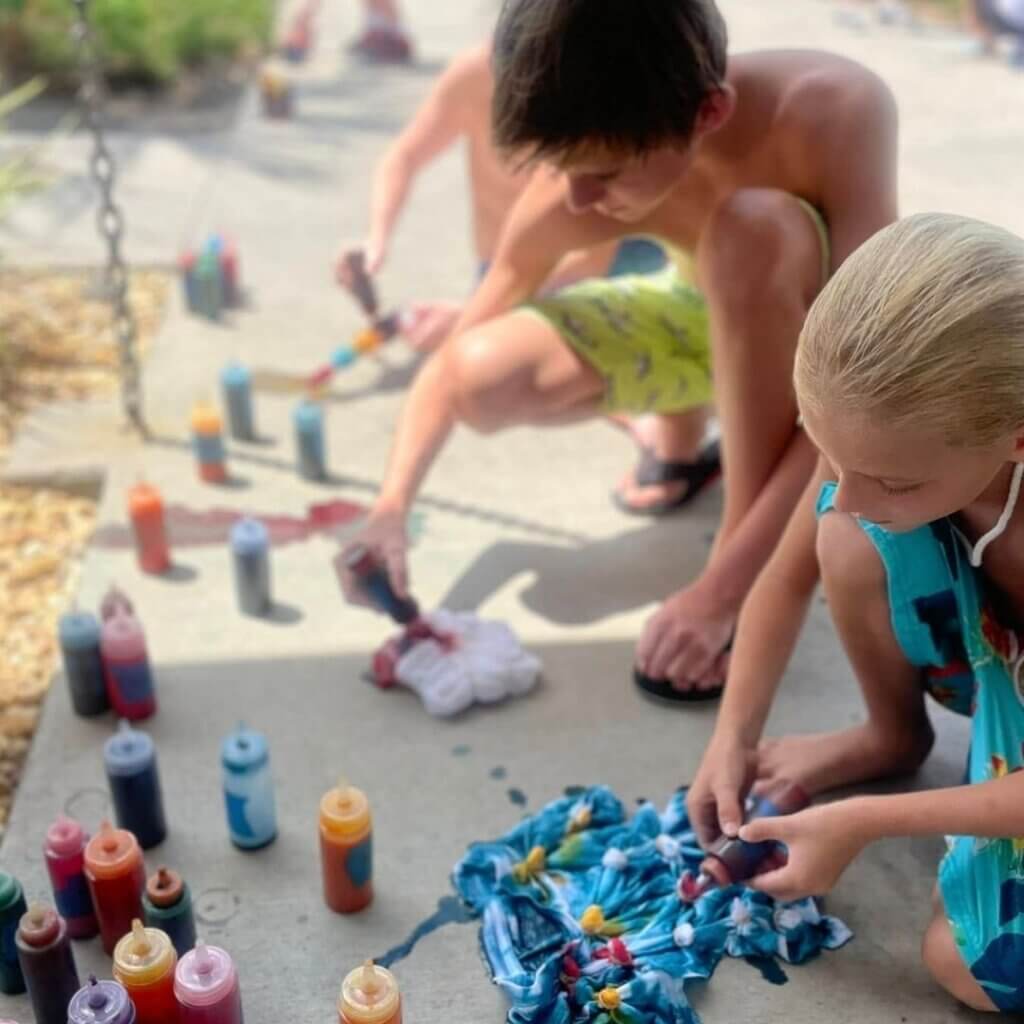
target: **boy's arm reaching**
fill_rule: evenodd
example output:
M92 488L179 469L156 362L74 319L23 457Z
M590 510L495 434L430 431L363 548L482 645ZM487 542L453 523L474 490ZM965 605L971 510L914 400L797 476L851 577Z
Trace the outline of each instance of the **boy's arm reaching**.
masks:
M454 367L453 346L460 333L507 312L537 292L566 253L603 243L623 233L619 225L598 216L575 216L565 208L563 184L543 171L537 173L505 222L495 261L465 308L452 334L429 358L412 385L398 423L391 455L377 502L358 540L375 548L386 564L399 596L406 596L408 585L404 520L426 475L457 421L458 377ZM357 602L362 600L355 582L339 569L348 598Z
M467 130L469 104L473 103L474 66L475 56L457 59L440 75L417 112L384 154L375 171L371 200L371 218L366 244L366 264L369 274L377 273L385 259L391 238L415 178L426 166L447 149Z

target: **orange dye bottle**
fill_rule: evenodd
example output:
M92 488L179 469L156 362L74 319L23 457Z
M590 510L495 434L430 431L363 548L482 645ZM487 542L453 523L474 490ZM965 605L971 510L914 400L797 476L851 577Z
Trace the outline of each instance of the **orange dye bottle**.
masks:
M132 930L119 941L114 953L113 977L124 986L136 1008L137 1024L175 1024L179 1019L179 1008L174 989L175 970L177 965L177 955L169 937L159 929L145 928L139 918L132 921Z
M374 965L373 960L369 960L351 972L344 980L338 1003L339 1024L401 1024L402 1018L401 998L397 982L393 974L385 968Z
M319 826L324 894L327 905L337 913L351 913L363 910L373 900L372 869L372 825L369 801L362 791L343 781L324 795L321 801Z
M140 482L128 493L128 509L133 531L138 563L143 572L158 574L166 572L170 567L171 561L165 526L163 503L159 491L148 483Z

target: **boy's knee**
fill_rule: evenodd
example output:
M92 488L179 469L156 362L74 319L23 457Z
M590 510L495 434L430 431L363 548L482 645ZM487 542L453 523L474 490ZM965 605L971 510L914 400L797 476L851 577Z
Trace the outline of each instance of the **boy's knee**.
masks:
M508 400L506 383L495 372L496 343L485 328L470 330L451 339L445 349L445 371L451 390L457 417L462 424L479 433L492 433L505 425Z
M736 191L712 213L698 248L698 261L703 289L721 305L750 310L762 308L767 304L777 308L790 298L794 309L805 311L821 282L821 242L808 214L794 197L778 190L747 189Z
M972 976L954 941L950 927L941 911L933 917L923 936L921 950L922 961L936 982L959 1001L974 1010L985 1012L996 1012L996 1008Z

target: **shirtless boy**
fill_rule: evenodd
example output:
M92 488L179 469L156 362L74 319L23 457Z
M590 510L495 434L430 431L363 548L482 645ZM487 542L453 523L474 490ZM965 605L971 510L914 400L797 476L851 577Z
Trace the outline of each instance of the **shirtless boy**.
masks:
M419 487L456 423L489 432L513 425L565 423L613 411L658 413L655 457L671 462L695 453L683 414L710 399L712 363L726 472L723 518L709 560L698 578L667 600L646 627L637 651L637 669L688 696L712 694L724 676L726 650L742 600L772 550L811 472L814 456L799 432L791 377L795 346L807 309L831 272L865 240L896 217L896 112L890 92L871 72L848 60L818 52L754 52L726 58L726 28L713 0L506 0L495 37L494 129L499 150L542 164L506 222L494 262L451 334L424 367L409 394L378 500L361 536L385 558L398 589L407 587L405 519ZM682 260L692 259L699 292L670 277L589 282L521 308L565 254L629 235L654 235ZM671 500L691 484L640 474L623 498L639 506Z

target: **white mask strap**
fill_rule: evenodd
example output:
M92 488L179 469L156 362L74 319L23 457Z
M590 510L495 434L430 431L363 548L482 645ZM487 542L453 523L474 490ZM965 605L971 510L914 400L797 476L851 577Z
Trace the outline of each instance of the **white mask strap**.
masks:
M1003 511L994 527L980 538L970 553L970 562L973 567L977 568L981 566L984 553L989 544L1004 533L1015 510L1019 498L1022 480L1024 476L1024 463L1018 463L1015 467L1011 481L1009 492Z

